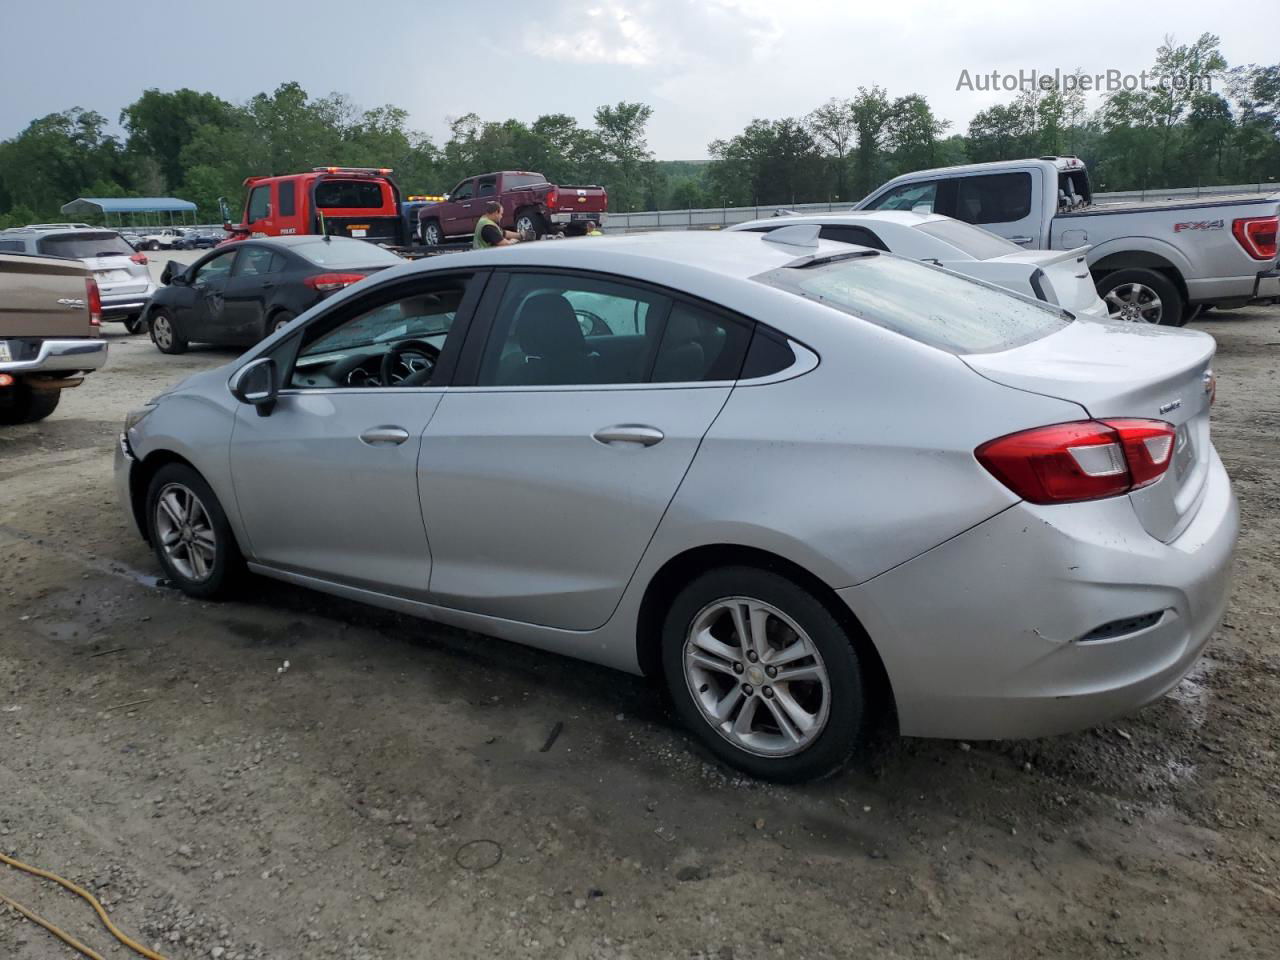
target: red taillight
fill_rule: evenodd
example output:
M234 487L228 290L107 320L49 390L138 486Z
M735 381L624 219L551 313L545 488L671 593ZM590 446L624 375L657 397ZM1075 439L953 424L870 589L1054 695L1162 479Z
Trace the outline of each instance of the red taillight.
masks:
M1164 421L1137 419L1117 419L1066 423L1032 429L995 439L977 448L974 455L987 470L1019 496L1032 503L1047 504L1089 500L1118 495L1152 484L1163 475L1171 463L1176 429Z
M99 288L94 278L85 278L86 298L90 315L90 325L95 326L101 326L101 296Z
M552 188L546 195L546 204L549 208L553 208L557 206L559 202L558 192Z
M148 264L148 259L145 254L140 252L133 254L129 259L135 264L144 266Z
M324 273L305 278L304 283L308 286L321 291L331 291L338 290L364 279L365 275L357 273Z
M1238 242L1251 257L1258 260L1274 260L1277 255L1277 233L1280 226L1280 217L1269 217L1237 219L1233 221L1232 232Z

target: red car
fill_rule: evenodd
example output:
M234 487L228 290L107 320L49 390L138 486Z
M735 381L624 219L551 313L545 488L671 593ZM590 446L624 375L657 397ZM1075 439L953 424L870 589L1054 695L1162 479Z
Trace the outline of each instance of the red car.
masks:
M471 238L486 201L497 200L503 206L502 227L540 238L549 233L558 233L573 220L589 220L599 224L604 220L607 210L607 191L601 186L560 186L552 184L541 173L522 171L501 171L463 180L440 202L423 207L418 213L422 242L429 246L436 246L451 238Z
M328 167L315 167L311 172L276 176L247 178L244 182L247 190L242 220L233 226L224 202L223 215L232 240L254 237L309 235L348 236L394 247L407 247L410 237L401 210L401 191L393 179L389 168Z

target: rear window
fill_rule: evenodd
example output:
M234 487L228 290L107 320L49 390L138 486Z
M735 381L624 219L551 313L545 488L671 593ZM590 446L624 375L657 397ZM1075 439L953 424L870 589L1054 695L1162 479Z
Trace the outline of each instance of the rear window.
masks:
M508 174L503 176L503 186L504 190L510 190L528 186L547 182L544 176L533 174L522 174Z
M377 245L358 240L345 241L317 239L300 243L291 247L291 251L317 266L349 268L386 267L405 263L401 258Z
M315 206L322 208L378 208L383 206L383 185L381 181L358 180L325 180L318 183L315 188Z
M132 256L135 250L117 233L109 231L80 231L80 232L42 237L39 241L39 251L44 254L75 259L109 256Z
M943 241L977 260L985 260L1020 252L1022 248L1012 242L981 229L955 220L940 220L921 224L915 228L921 232Z
M1039 339L1065 327L1072 319L1061 311L1026 301L991 286L956 276L931 266L888 255L858 257L799 268L781 268L754 278L917 341L954 354L986 353L1010 349Z

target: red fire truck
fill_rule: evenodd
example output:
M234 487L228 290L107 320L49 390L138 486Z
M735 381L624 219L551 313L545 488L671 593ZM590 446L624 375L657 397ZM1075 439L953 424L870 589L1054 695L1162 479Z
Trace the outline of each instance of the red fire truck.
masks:
M364 239L391 247L408 248L411 238L402 210L401 191L391 176L391 168L375 168L324 166L305 173L247 178L243 183L247 189L242 217L238 224L233 224L226 199L220 200L225 228L234 240L250 237L302 235L332 235Z

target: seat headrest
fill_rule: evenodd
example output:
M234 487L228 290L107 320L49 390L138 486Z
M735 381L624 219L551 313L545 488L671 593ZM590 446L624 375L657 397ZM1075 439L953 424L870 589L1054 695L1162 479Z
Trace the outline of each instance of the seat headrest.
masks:
M516 323L515 337L522 351L528 356L550 357L576 352L585 354L586 346L582 331L572 305L559 293L540 293L529 297L523 305Z

